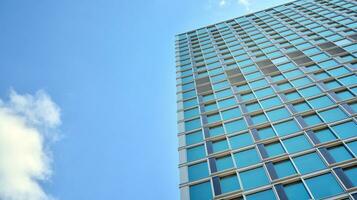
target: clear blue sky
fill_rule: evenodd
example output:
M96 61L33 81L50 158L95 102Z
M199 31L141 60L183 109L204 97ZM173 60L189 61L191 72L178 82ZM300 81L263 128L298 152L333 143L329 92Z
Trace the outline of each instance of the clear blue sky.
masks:
M159 0L148 1L118 0L2 0L0 4L0 97L6 97L11 87L22 93L32 93L43 88L62 109L62 120L61 133L65 136L62 140L52 146L54 160L53 167L54 173L50 183L44 183L45 191L61 200L144 199L148 200L155 199L172 200L179 199L177 162L175 74L174 49L174 35L247 13L247 8L235 0L226 0L224 5L220 5L220 0L179 0L175 1ZM255 11L283 3L288 0L251 0L249 10Z

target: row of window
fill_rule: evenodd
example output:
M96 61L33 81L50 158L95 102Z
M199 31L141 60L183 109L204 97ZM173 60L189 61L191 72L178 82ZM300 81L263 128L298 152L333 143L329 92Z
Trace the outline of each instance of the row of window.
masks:
M250 126L257 126L258 124L273 123L283 120L290 117L296 113L307 113L298 115L296 116L302 116L303 121L309 126L315 125L321 123L329 123L342 120L343 119L348 118L348 114L340 107L331 107L336 104L331 98L326 95L320 95L316 98L314 97L304 101L304 99L292 104L289 109L281 105L281 100L276 96L271 97L260 101L260 103L256 102L248 103L244 105L242 104L238 107L234 107L217 112L216 104L208 104L207 109L208 107L209 114L202 114L202 117L204 124L213 124L208 126L209 127L215 126L215 124L224 122L226 130L233 119L241 120L245 128L247 127L246 123L247 121ZM199 116L199 110L197 107L185 111L184 116L190 120L184 121L184 130L188 132L199 128L203 125ZM356 106L356 102L350 102L348 107L344 107L350 112L353 113ZM228 99L222 103L230 103L227 105L235 105L235 99ZM250 113L249 115L245 114L245 122L243 119L243 113ZM305 124L300 124L304 127L305 127ZM232 100L232 103L228 102ZM330 108L323 109L327 107Z
M269 161L265 163L270 171L270 176L272 180L280 179L291 175L299 173L303 175L321 170L327 168L328 164L332 164L350 160L356 157L357 153L355 148L357 141L347 143L348 148L342 144L328 147L320 147L319 150L324 156L321 157L320 154L315 151L309 151L303 155L294 156L291 160L288 158L273 162ZM245 171L253 167L259 166L262 161L262 155L254 148L248 148L235 153L208 159L210 160L210 167L208 167L207 161L193 164L188 166L189 181L195 181L201 179L206 178L211 174L236 168L240 171ZM264 157L266 156L273 157L280 156L285 153L283 147L278 143L273 143L266 146L264 150ZM302 141L301 147L291 146L289 153L294 152L294 153L298 150L306 150L312 147L310 146L304 136L300 136L293 139ZM285 143L290 145L295 142L291 140Z
M333 40L337 40L341 38L341 36L337 37L338 35L335 34L329 30L325 28L324 30L322 25L317 23L318 24L314 25L315 29L311 29L312 31L319 32L323 31L321 34L321 36L327 37L329 35L334 38L331 38L333 42ZM286 35L294 32L290 30L288 31L287 32L288 29L284 26L281 25L275 21L271 19L276 25L280 26L280 29L277 29L277 32L284 34L282 35ZM261 39L257 38L256 38L259 33L259 32L256 28L257 35L254 31L250 30L249 32L250 34L256 36L252 38L252 39L259 43ZM229 34L233 34L228 32L228 36L233 39L228 40L231 41L236 44L236 39L231 37ZM292 34L289 39L300 38L296 35ZM212 43L211 41L207 41L207 40L203 43L208 45L208 44ZM312 28L311 26L307 25L305 26L308 28ZM260 34L263 38L265 36L262 34ZM302 38L301 38L296 41L303 40ZM245 37L245 40L247 40L247 37ZM296 30L299 32L299 29ZM179 54L182 55L182 52ZM303 31L306 32L306 30ZM303 20L306 21L308 20ZM327 27L330 28L332 27ZM275 33L274 36L276 35Z
M254 92L250 92L242 94L237 93L236 97L239 101L243 111L245 113L258 111L264 109L266 110L279 105L282 105L282 102L287 102L298 99L305 98L308 103L307 108L311 107L317 109L333 105L334 101L322 93L321 89L315 85L311 85L311 86L297 90L291 89L285 92L283 90L280 94L280 98L277 97L276 94L271 87L268 87ZM209 112L217 110L219 105L220 110L226 108L230 106L238 105L238 103L232 95L228 95L223 97L225 98L216 102L215 98L206 101L202 101L202 112ZM190 109L185 109L184 114L186 119L199 115L198 108L192 108ZM198 101L194 99L192 100L188 100L183 102L184 107L187 108L198 105ZM341 90L339 89L334 92L338 99L344 100L345 98L339 94L344 91L349 92L346 90ZM323 101L321 105L316 101ZM254 100L259 99L259 103ZM333 93L329 91L330 95ZM335 89L340 87L336 87ZM191 97L195 97L194 95ZM351 95L352 97L355 95Z
M248 92L243 94L237 94L238 101L233 97L226 98L217 102L214 98L214 94L202 97L202 104L201 113L197 106L197 101L193 102L189 101L184 101L184 106L188 102L192 103L190 109L184 109L184 118L187 119L197 117L201 114L207 113L208 118L216 111L219 109L222 115L232 115L236 117L242 116L241 112L246 113L255 112L264 110L268 112L272 112L270 110L277 106L283 105L283 102L287 102L301 98L305 99L292 104L294 109L298 112L314 109L320 109L338 103L327 95L321 95L324 93L315 85L311 85L311 86L295 90L289 85L284 84L279 86L279 89L289 90L289 91L280 93L280 99L270 86L269 87L252 92ZM235 109L236 113L232 111L226 111L228 107L238 106L239 104L241 108ZM227 117L221 116L221 118L225 120L232 119L233 117ZM337 97L341 96L340 91L336 92ZM258 98L258 101L254 100Z
M328 172L320 175L292 182L292 183L281 184L275 185L275 188L267 189L251 194L244 195L246 200L277 200L279 195L280 199L284 197L290 200L322 199L338 195L344 193L344 189L341 183L342 181L332 172ZM235 174L216 179L217 184L216 188L220 189L215 193L222 194L227 193L243 189L266 185L269 184L269 180L266 176L265 172L263 168L256 168L256 169L242 173L240 173L240 181ZM205 182L191 186L189 191L191 200L206 200L213 199L213 195L211 182ZM341 169L340 168L341 174L346 176L347 181L351 182L353 187L357 187L357 182L355 178L357 174L357 166ZM293 173L295 172L284 169L284 173ZM283 167L289 166L290 165L285 163ZM244 198L236 198L240 200Z
M207 154L213 154L230 150L240 150L250 146L253 147L256 142L263 158L268 158L287 153L294 153L312 148L313 146L310 141L314 141L315 145L322 143L346 139L356 137L357 124L353 121L346 121L330 127L324 126L308 131L308 138L305 134L294 135L291 137L285 137L286 136L291 135L299 131L299 127L294 120L290 120L271 126L267 126L254 130L254 136L248 132L244 132L237 135L232 135L226 138L206 142L205 145L199 143L203 142L203 136L200 130L186 135L186 144L190 145L200 144L189 148L186 149L187 161L191 162L205 158ZM276 138L278 136L286 138L281 140L281 141ZM258 140L266 140L266 142L261 142ZM213 130L220 134L219 130Z
M291 11L301 10L305 14L309 15L313 18L321 19L329 21L334 20L332 21L337 21L345 19L345 15L350 15L353 16L353 11L348 8L353 9L356 5L350 2L344 2L344 8L341 7L340 9L346 9L350 11L343 15L334 13L324 6L317 6L316 4L310 3L299 5L296 3L289 5L284 5L280 7L266 11L261 11L263 12L253 14L249 16L239 18L233 21L229 21L226 23L230 24L238 22L241 26L249 28L250 24L248 20L251 19L258 22L262 20L267 20L271 19L271 15L267 14L269 13L273 14L283 19L287 19L291 18L295 20L305 21L305 18L300 18L303 17ZM226 27L225 23L216 24L217 30L221 30ZM188 37L184 34L182 34L178 36L179 41L183 41ZM199 36L205 33L207 31L204 29L200 29L196 31ZM187 34L191 37L196 36L195 32L191 32ZM212 26L207 29L216 29ZM293 7L294 8L288 8Z
M231 38L236 40L236 41L231 42L235 45L229 48L231 53L227 52L222 54L223 61L226 63L233 61L232 57L235 57L237 61L240 61L239 65L244 65L249 64L248 61L241 61L247 59L250 57L254 58L257 61L277 57L281 54L276 47L270 46L274 43L268 42L272 44L267 46L266 46L264 42L264 47L259 48L260 45L255 45L255 50L248 54L249 51L244 50L242 45L238 43L237 38ZM213 45L212 47L203 51L204 55L200 54L195 60L200 69L205 66L210 67L211 63L214 63L218 61L217 53L214 50ZM291 52L299 50L304 50L313 47L313 45L306 41L300 41L304 39L299 38L300 42L296 43L292 43L280 41L280 42L276 44L279 48L284 48L287 52ZM351 41L342 37L335 40L335 44L333 43L328 43L331 47L335 49L341 46L346 49L342 52L340 48L336 53L351 52L355 51L354 50L353 46L349 45ZM321 38L315 38L315 44L320 44L327 43L328 40ZM182 63L181 70L188 68L189 60L189 56L188 54L184 56L186 61L187 59L188 61L187 65ZM329 53L335 53L334 51L326 50ZM314 48L313 50L318 52L318 48ZM307 53L311 53L307 51Z

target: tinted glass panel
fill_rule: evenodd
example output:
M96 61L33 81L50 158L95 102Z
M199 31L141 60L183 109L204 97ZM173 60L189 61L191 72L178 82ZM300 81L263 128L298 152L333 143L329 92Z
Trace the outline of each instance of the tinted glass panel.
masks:
M251 149L235 153L234 156L236 163L237 167L240 168L255 164L256 164L260 162L260 158L258 154L258 153L254 147L253 149Z
M306 200L311 199L311 198L302 182L297 182L289 184L283 186L284 188L284 190L289 200Z
M209 175L207 162L203 162L201 163L189 166L188 167L189 181L194 181L203 178L208 177L208 175Z
M231 176L229 176L221 178L220 181L221 189L222 193L225 193L240 189L240 187L237 176L235 175Z
M273 190L269 189L271 190L267 190L260 192L249 195L246 196L246 199L249 200L276 200L275 194L274 194Z
M242 179L243 188L247 190L269 184L269 180L266 174L264 169L261 167L258 168L246 171L240 173L241 181Z
M212 195L211 186L210 182L206 182L191 186L190 187L189 191L190 195L190 200L211 200L213 196Z
M308 187L309 187L313 195L316 199L320 199L325 198L339 194L343 192L343 190L336 180L334 176L330 173L326 174L311 178L307 179L306 178L306 183Z
M297 157L293 158L293 160L295 164L300 172L300 173L305 174L320 170L326 168L326 167L324 163L321 159L317 153L310 153Z

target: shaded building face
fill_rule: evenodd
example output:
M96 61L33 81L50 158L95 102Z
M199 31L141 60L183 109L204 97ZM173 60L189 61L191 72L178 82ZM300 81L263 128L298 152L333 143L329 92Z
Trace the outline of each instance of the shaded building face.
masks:
M176 36L176 54L178 121L180 187L182 200L232 199L263 200L274 199L321 199L333 197L344 199L357 198L357 125L356 121L357 103L357 58L357 21L357 2L350 0L314 0L304 1L300 0L276 7L181 34Z

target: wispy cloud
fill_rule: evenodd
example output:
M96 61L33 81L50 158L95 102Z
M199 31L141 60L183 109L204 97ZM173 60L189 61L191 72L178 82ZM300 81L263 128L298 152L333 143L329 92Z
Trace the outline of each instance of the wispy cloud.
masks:
M34 95L25 94L21 95L12 89L8 100L5 101L0 99L0 190L0 200L48 200L53 199L50 195L46 194L40 184L40 182L48 180L51 174L51 158L49 150L46 146L46 142L52 140L56 134L56 128L61 124L60 115L60 109L44 91L39 91Z
M250 6L250 0L238 0L238 3L244 6L245 6L246 11L250 12L251 11Z

